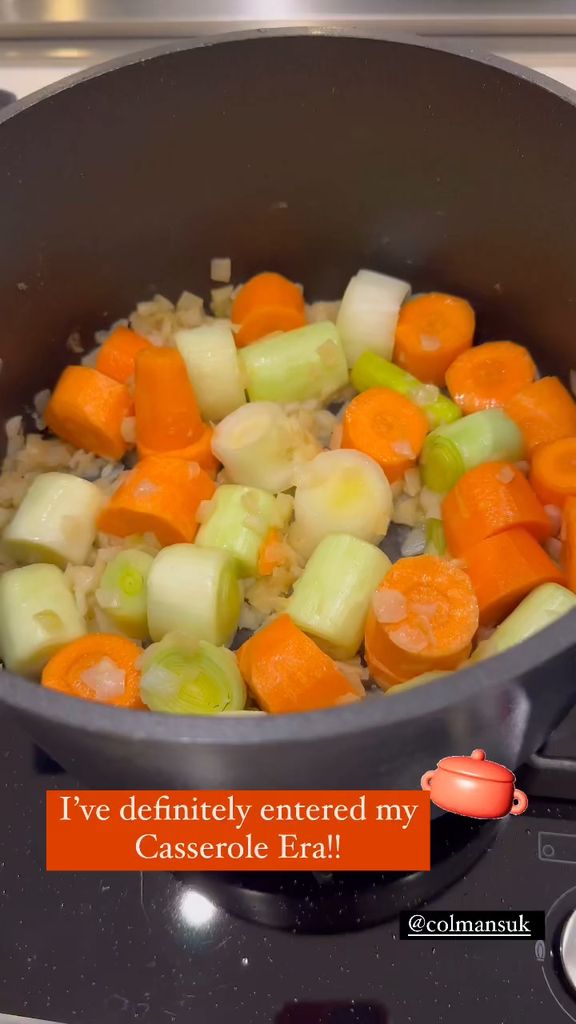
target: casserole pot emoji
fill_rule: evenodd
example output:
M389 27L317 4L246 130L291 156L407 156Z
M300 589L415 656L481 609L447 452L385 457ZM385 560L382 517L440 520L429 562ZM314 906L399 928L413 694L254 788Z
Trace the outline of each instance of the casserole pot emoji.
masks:
M501 818L509 814L520 815L527 809L528 801L526 794L515 787L515 775L506 767L486 759L485 751L476 748L470 756L458 756L446 757L439 761L436 769L426 772L421 779L422 790L430 791L432 802L442 809L466 816L491 819Z

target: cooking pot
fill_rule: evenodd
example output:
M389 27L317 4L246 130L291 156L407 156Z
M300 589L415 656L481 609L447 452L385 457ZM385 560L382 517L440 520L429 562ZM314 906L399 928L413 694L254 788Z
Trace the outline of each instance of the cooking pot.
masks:
M175 299L184 288L209 295L209 258L230 255L236 281L266 267L304 282L309 299L339 297L351 275L364 266L410 279L415 292L435 288L463 295L477 308L480 339L512 338L529 346L544 369L566 375L576 363L574 340L576 241L576 111L574 94L549 80L499 59L421 40L377 38L314 30L270 31L180 44L121 59L44 90L0 114L0 357L0 416L19 413L39 389L53 384L71 354L64 342L76 330L89 349L94 333L158 291ZM497 761L515 767L535 750L576 697L575 613L490 662L389 699L376 696L356 706L299 715L236 718L174 717L118 710L69 698L7 674L0 676L0 702L42 748L88 784L130 787L416 787L426 766L455 751L483 745Z
M458 814L479 818L501 818L508 814L519 815L527 809L528 800L524 792L515 788L515 775L504 766L486 759L485 751L475 748L470 757L452 756L441 759L436 769L425 773L421 780L422 789L430 791L433 803L438 807Z

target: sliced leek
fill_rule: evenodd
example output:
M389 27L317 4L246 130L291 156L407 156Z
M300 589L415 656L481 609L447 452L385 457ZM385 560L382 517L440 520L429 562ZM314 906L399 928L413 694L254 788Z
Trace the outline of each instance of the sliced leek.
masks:
M268 491L237 485L220 485L212 500L212 510L207 521L201 527L196 538L196 545L202 547L217 548L229 551L236 559L239 575L243 577L257 576L259 556L265 537L272 528L285 529L290 514L289 506Z
M461 417L461 411L456 403L441 393L437 387L424 384L402 368L371 351L366 351L355 363L350 377L354 388L361 392L373 387L384 387L395 391L409 398L421 407L426 414L432 428L451 422Z
M425 522L425 533L426 543L425 552L432 555L443 556L446 554L446 541L443 523L441 519L433 518L428 518Z
M185 634L169 633L158 643L151 645L141 657L141 696L143 701L152 711L180 715L212 715L222 713L238 713L244 710L247 697L246 688L238 667L235 655L224 647L219 647L205 641L195 641Z
M334 534L323 539L312 554L300 579L295 585L293 594L289 599L286 611L297 626L309 635L333 658L344 661L355 656L360 647L373 594L391 566L390 560L379 548L353 536L341 534Z
M102 576L99 589L96 593L96 602L118 629L130 637L143 640L148 637L147 611L147 579L154 560L150 554L138 549L127 549L120 552L107 566Z
M248 394L251 401L273 401L286 404L314 399L325 401L346 386L349 380L347 363L336 326L330 320L278 335L248 346L240 351L239 358L245 377Z
M246 398L242 382L236 346L231 329L227 325L215 323L210 325L179 331L175 334L176 345L183 358L204 419L217 423L234 410L245 404Z
M218 424L214 431L212 449L225 468L228 479L233 483L256 487L275 492L283 491L294 486L296 468L298 461L298 446L293 423L282 407L272 402L253 402L233 412Z
M390 485L380 466L366 454L346 449L339 449L319 454L301 469L295 493L295 521L292 533L293 544L304 554L309 554L325 536L335 533L345 533L377 545L386 534L391 519L393 501Z
M393 351L396 328L400 306L410 293L410 285L402 280L368 270L361 270L350 280L343 297L336 320L349 366L353 366L357 360L366 351L374 352L386 359L391 359Z
M452 671L448 670L441 671L437 670L423 673L413 678L408 682L389 687L386 691L386 696L399 695L407 691L429 683L439 678L454 674Z
M447 493L465 472L483 463L501 460L516 462L522 458L524 445L521 432L515 422L500 409L488 409L466 416L447 425L439 427L429 434L423 447L421 467L425 486L438 493Z
M8 555L16 561L30 563L36 562L51 563L63 567L68 563L84 564L96 535L96 520L105 500L103 493L96 485L71 474L56 472L42 473L34 480L11 521L5 530L2 538L3 546Z
M191 544L176 544L165 548L156 556L148 577L147 596L147 612L150 637L156 641L161 640L167 633L175 631L183 632L198 640L205 640L218 646L229 644L237 628L243 599L237 575L235 559L226 551L198 547Z
M516 608L495 630L489 638L479 644L471 660L475 662L496 655L521 642L543 629L576 607L576 595L561 585L550 583L539 586L520 603Z
M46 663L62 646L86 634L86 626L62 571L52 564L36 564L7 571L0 578L0 657L8 670L33 678L39 677Z

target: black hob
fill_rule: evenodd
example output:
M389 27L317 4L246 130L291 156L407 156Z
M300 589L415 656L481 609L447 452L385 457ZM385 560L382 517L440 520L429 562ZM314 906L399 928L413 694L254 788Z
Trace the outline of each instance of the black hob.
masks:
M228 874L46 874L43 868L44 793L46 789L76 785L0 716L0 1023L3 1013L71 1024L266 1024L508 1024L576 1020L576 994L565 974L576 954L566 923L576 910L576 715L573 711L520 781L532 796L528 814L503 823L481 823L444 815L433 823L433 872L425 875ZM547 942L398 940L397 910L423 903L432 909L463 910L544 909L547 913ZM558 951L564 935L564 961Z

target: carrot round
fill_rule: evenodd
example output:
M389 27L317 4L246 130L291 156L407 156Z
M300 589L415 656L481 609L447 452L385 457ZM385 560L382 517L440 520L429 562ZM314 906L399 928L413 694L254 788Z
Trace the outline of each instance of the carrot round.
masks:
M440 387L444 385L446 371L456 357L471 347L475 328L475 314L469 303L463 299L441 293L428 293L415 297L404 304L400 311L395 338L394 362L425 383L434 384Z
M136 357L142 350L152 348L152 343L127 327L119 326L106 339L99 350L96 362L96 369L119 382L126 384L134 374Z
M563 540L562 551L562 567L565 574L566 584L569 589L576 592L576 497L569 497L566 501L563 509L562 536Z
M576 437L567 437L538 446L534 452L530 470L530 482L535 492L544 505L550 504L562 507L566 499L571 496L576 496Z
M515 465L503 462L490 462L478 466L463 475L443 501L442 512L447 545L450 552L458 557L482 540L515 527L523 527L539 541L549 536L551 531L550 522L542 505L524 476Z
M172 457L149 456L141 460L121 484L101 513L98 522L98 530L123 538L152 532L162 546L193 541L198 529L197 513L200 502L212 499L216 486L212 479L195 463Z
M516 422L523 434L528 456L541 444L551 442L565 437L576 436L576 403L572 396L557 377L544 377L529 384L519 391L507 404L506 412Z
M363 686L356 687L328 656L292 622L288 615L282 615L253 635L237 652L240 671L259 706L270 713L303 712L335 707L357 701L364 696Z
M495 341L476 346L460 354L449 367L446 373L446 385L451 396L465 414L495 407L504 407L518 391L533 381L536 374L536 367L527 349L511 341Z
M197 401L183 360L177 349L157 348L153 346L148 350L141 351L136 360L135 395L136 436L138 451L141 456L160 454L174 456L198 462L205 466L206 450L211 453L211 464L205 468L212 468L214 460L206 437L210 430L202 421Z
M232 311L232 322L240 327L235 333L235 340L238 347L244 347L276 331L289 331L305 325L306 321L304 299L301 288L278 273L264 272L253 277L241 287L234 301Z
M129 447L122 434L122 425L125 418L131 415L133 406L131 395L126 387L95 369L83 366L72 365L64 370L47 405L44 415L46 425L56 435L77 448L85 450L107 459L121 460Z
M370 388L354 398L347 407L344 417L341 447L355 449L369 455L381 466L390 482L400 480L406 471L414 466L423 446L429 426L425 412L409 399L390 389L382 388Z
M465 556L466 567L479 604L479 621L482 626L496 626L534 589L544 583L563 583L563 573L529 532L522 528L515 528L489 537L468 549Z
M273 306L264 306L254 309L243 321L239 328L235 333L235 341L238 348L243 348L275 332L288 332L306 325L307 321L304 312L294 308Z
M128 639L116 635L92 633L82 637L68 644L52 657L43 670L41 681L43 686L71 696L106 704L120 708L144 709L144 705L140 698L140 673L137 664L142 654L141 648Z
M376 591L367 620L365 636L365 655L371 675L378 684L384 687L404 682L424 672L455 669L468 657L478 625L478 605L469 576L454 564L435 556L424 555L400 559L388 573Z

